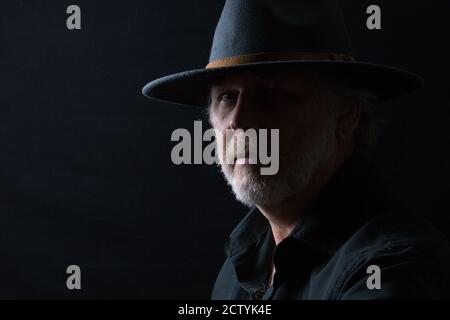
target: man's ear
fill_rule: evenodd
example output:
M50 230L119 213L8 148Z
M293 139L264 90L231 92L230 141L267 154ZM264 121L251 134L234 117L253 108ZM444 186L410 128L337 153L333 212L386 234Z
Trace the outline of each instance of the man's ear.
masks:
M360 120L361 108L361 102L356 98L350 97L342 98L342 103L339 114L337 119L336 132L336 138L340 141L351 140L353 136L354 131L358 126Z

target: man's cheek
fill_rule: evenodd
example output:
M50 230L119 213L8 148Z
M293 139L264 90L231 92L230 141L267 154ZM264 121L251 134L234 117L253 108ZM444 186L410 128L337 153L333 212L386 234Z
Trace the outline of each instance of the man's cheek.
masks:
M281 161L291 152L297 147L300 141L298 139L294 134L296 133L290 132L289 132L280 130L280 138L279 145L280 161Z

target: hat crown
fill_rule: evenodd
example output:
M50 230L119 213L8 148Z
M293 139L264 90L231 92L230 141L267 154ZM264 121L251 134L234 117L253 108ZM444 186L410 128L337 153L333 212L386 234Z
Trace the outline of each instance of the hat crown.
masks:
M263 53L280 52L317 52L347 54L351 55L351 47L341 8L337 0L227 0L216 28L210 55L209 62L235 56Z
M148 83L143 89L144 95L155 99L205 107L210 93L211 85L215 79L222 79L232 72L259 70L263 68L273 68L277 70L295 69L300 72L303 67L313 71L330 74L344 81L353 87L370 91L374 99L379 101L402 95L418 88L423 83L419 76L405 70L383 65L354 60L341 8L337 0L227 0L216 28L212 45L209 62L204 68L186 71L156 79Z

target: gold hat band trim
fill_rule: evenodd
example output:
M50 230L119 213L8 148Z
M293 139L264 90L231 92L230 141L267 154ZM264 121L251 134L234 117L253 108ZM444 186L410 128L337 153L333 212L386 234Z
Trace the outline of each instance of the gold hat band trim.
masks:
M220 59L212 61L205 67L206 69L230 66L249 63L262 62L284 61L303 60L315 60L338 61L356 61L352 56L346 54L326 53L304 52L271 52L269 53L261 53L241 55L227 57Z

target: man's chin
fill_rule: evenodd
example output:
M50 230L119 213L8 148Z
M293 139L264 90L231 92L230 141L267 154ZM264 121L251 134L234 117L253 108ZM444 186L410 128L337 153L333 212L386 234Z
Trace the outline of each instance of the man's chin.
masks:
M272 176L262 176L250 170L246 170L243 168L235 168L232 176L228 183L231 186L236 199L243 204L249 207L256 205L266 206L275 204L281 202L293 194L299 192L304 189L304 185L293 185L285 182L289 179L283 179L279 177L275 178ZM244 165L248 167L249 165Z
M276 181L273 181L273 176L264 176L260 174L258 165L250 164L236 164L222 168L229 185L230 185L237 200L243 204L249 207L256 205L267 205L270 201L270 205L275 200L279 200L277 196L279 190L272 184Z
M241 158L243 159L238 159L236 163L232 166L233 177L240 178L250 178L257 179L260 174L259 166L255 164L251 163L248 163L248 159L246 158Z
M249 207L259 204L263 204L270 200L270 191L266 181L265 183L262 179L261 176L253 174L247 170L242 168L240 169L235 169L232 180L230 184L237 200Z

